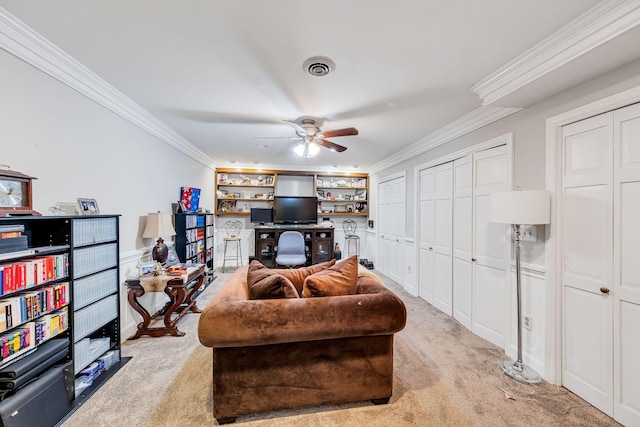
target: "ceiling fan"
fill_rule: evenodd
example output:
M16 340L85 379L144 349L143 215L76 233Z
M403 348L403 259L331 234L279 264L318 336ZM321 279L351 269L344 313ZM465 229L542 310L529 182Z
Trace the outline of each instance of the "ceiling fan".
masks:
M314 119L306 118L301 120L301 124L291 121L284 120L284 122L293 127L297 136L289 138L291 140L299 140L300 142L293 150L299 155L306 158L313 157L318 154L320 145L333 151L340 152L347 150L347 147L335 143L326 139L343 136L353 136L358 135L358 130L352 127L328 131L323 131L317 126ZM255 138L258 139L282 139L282 137Z

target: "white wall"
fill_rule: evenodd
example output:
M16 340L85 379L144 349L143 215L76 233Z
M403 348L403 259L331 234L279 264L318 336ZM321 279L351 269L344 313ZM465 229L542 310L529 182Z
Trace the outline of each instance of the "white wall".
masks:
M546 130L546 119L586 104L640 85L640 61L637 61L523 109L514 114L395 166L370 175L370 203L372 207L376 206L377 194L377 182L382 177L405 171L407 178L407 203L406 210L407 220L411 220L414 209L414 201L418 199L415 193L413 172L415 166L441 157L510 132L514 133L514 185L524 190L545 188ZM547 293L554 289L545 289L545 228L541 225L538 229L538 242L534 244L524 244L521 255L524 269L523 286L523 312L534 317L533 330L524 332L524 343L525 362L530 363L540 373L545 373L545 344L548 338L545 333L549 330L548 324L551 320L544 317L550 312L545 305ZM405 232L408 239L415 239L415 224L410 223ZM507 348L507 353L511 355L515 352L515 348ZM373 220L377 209L371 208ZM410 290L411 282L404 285ZM512 323L516 320L513 314ZM510 341L515 342L515 337Z
M74 202L79 197L95 198L102 214L120 214L120 249L123 277L155 243L154 239L140 239L147 213L156 211L171 212L171 203L178 200L181 185L202 188L200 205L213 210L213 170L156 138L65 85L0 49L0 51L0 164L8 164L13 169L38 178L33 184L33 208L44 215L51 215L49 208L57 202ZM123 291L121 302L123 319L122 330L125 338L139 320L138 315L130 309Z

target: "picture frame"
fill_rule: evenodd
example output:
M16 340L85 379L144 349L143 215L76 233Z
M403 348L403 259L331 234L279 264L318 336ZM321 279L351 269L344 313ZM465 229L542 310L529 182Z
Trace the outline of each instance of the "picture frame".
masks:
M323 199L325 198L325 194L324 190L320 189L318 189L317 192L317 196L319 199Z
M232 194L233 196L233 198L237 198L237 199L241 198L241 194L238 192L236 192Z
M96 199L84 198L77 198L77 200L79 215L97 215L100 213Z
M228 177L227 173L218 173L218 184L227 184L228 182Z
M154 262L150 262L139 264L139 276L142 276L151 275L155 274L157 267L157 261L152 261Z
M355 197L355 200L366 200L367 196L367 191L366 189L356 190L354 197Z
M346 204L346 206L345 207L347 212L351 213L355 212L355 208L354 204Z
M272 176L267 176L264 181L265 184L264 185L270 186L274 185L274 177Z
M319 178L317 178L316 181L316 187L323 187L323 180Z
M173 245L169 245L168 248L168 254L167 259L164 264L171 265L175 265L180 263L179 257L178 256L176 250Z

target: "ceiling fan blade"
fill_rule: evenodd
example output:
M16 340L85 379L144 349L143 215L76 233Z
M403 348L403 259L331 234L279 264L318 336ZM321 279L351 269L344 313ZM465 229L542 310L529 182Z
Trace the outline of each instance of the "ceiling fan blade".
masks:
M289 140L301 140L304 138L300 137L292 137L276 136L274 137L255 137L252 139L259 140L268 140L272 139Z
M334 143L325 139L320 139L322 140L316 141L317 144L330 149L337 152L342 152L346 150L348 148L338 144Z
M358 135L358 130L355 128L351 127L349 128L339 129L331 131L324 131L320 132L322 138L330 138L342 136L353 136Z
M294 128L295 132L300 136L304 136L307 133L305 129L296 123L291 121L285 120L282 121L286 123L289 125Z

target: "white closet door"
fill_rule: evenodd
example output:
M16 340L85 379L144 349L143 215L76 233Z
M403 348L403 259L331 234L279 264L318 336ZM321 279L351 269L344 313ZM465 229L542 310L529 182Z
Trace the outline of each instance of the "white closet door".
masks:
M453 215L452 208L453 186L453 161L434 167L434 192L433 196L434 230L433 254L434 286L433 305L451 317L453 314L452 302L453 298L452 265L452 244L453 234L452 225Z
M502 348L505 348L505 334L509 307L507 303L507 272L510 243L506 238L509 234L506 225L489 222L489 197L492 192L508 190L511 188L511 178L508 167L507 150L505 146L501 146L473 154L473 253L475 261L473 265L473 301L472 332Z
M453 304L453 317L467 328L471 330L472 302L472 222L472 155L453 161L453 175L454 179L453 196Z
M428 302L433 304L434 286L434 251L433 253L435 223L433 198L435 190L435 181L433 167L425 170L420 171L419 190L419 265L418 270L419 296Z
M404 246L401 242L404 238L405 204L405 177L399 177L379 184L379 193L380 197L379 208L379 224L380 229L379 248L379 268L381 272L399 283L403 283L404 279L402 269L402 261L403 257L398 254L404 254Z
M612 144L613 134L612 123L613 113L608 113L563 127L563 151L564 161L562 195L562 279L564 307L563 314L563 384L568 388L609 415L613 416L612 376L613 370L612 321L613 299L606 289L612 289L613 241L612 206L613 201L612 182Z
M640 105L634 105L614 112L614 206L613 220L614 232L614 243L613 247L614 271L612 295L614 311L614 337L614 419L625 425L640 425L640 340L637 333L640 322Z

